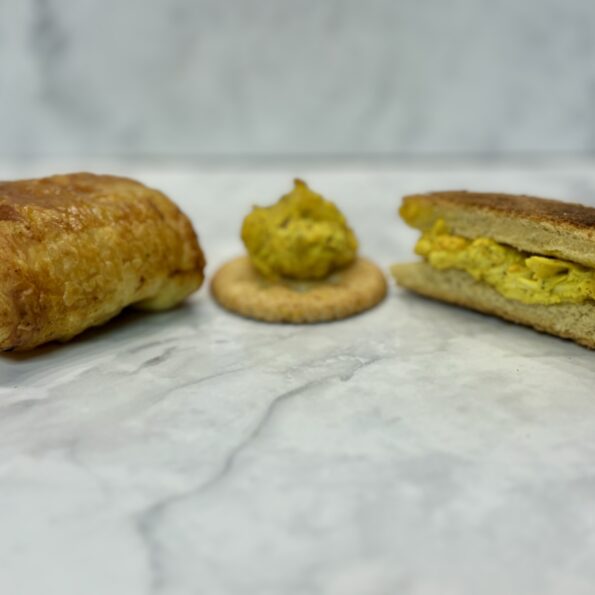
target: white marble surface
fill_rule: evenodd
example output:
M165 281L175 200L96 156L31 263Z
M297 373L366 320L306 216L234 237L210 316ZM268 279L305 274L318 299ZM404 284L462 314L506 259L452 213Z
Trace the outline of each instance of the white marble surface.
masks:
M578 346L489 318L410 296L392 287L387 300L372 312L343 322L309 327L265 325L237 318L218 309L204 288L185 308L157 315L130 314L67 345L43 349L31 356L6 355L0 358L0 593L26 595L189 595L297 595L592 594L595 581L595 354ZM207 252L210 271L240 250L237 234L241 218L253 202L268 202L288 188L292 175L301 175L340 204L352 220L367 254L383 265L408 257L415 236L395 218L398 197L407 191L463 187L522 191L582 200L595 205L595 164L589 162L525 167L403 164L395 167L363 165L189 168L83 164L89 168L127 173L168 191L193 218ZM0 179L79 168L80 163L0 165Z
M450 154L526 152L595 152L595 3L591 0L382 0L113 0L0 0L0 156L23 155L171 154L359 154L363 153Z

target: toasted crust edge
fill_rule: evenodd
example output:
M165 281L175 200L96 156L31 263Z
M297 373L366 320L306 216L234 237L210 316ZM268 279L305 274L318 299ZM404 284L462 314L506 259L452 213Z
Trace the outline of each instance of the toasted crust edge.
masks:
M398 264L391 266L391 272L398 285L427 297L502 318L511 322L530 327L538 331L562 338L571 340L590 349L595 349L595 304L588 302L580 304L530 305L507 299L485 283L478 282L465 272L456 270L438 271L423 261L414 263Z
M404 196L400 210L401 215L409 225L421 230L429 229L438 219L444 220L452 233L473 239L479 237L487 237L527 252L560 258L595 268L595 208L572 203L521 195L452 191Z
M515 214L515 216L537 221L547 221L551 223L569 225L576 228L595 230L595 208L575 203L526 195L517 195L502 193L489 193L460 190L458 191L440 191L423 194L416 194L405 196L403 200L421 200L434 205L444 205L459 206L497 213Z

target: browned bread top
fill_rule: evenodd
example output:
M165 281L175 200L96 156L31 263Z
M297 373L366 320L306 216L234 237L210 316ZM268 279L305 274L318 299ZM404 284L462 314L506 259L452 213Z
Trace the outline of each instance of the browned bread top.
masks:
M453 205L498 213L505 213L518 217L539 221L545 221L556 224L563 224L581 228L589 228L595 230L595 208L579 204L524 195L516 195L497 193L470 192L461 189L460 191L451 191L435 192L405 196L403 200L404 204L410 201L422 202L431 205Z
M420 230L428 230L437 220L442 219L454 234L469 238L488 237L527 252L558 257L595 268L595 209L583 205L521 195L459 191L446 191L404 196L399 213L408 224Z
M57 224L66 231L79 230L81 225L90 226L99 226L112 221L105 221L110 215L117 212L117 217L121 219L136 220L155 215L157 211L162 210L162 215L171 214L177 216L179 209L161 193L129 178L83 172L33 179L0 182L0 221L13 221L39 225L41 217L44 223ZM108 206L110 211L102 212L102 206Z
M125 178L108 175L100 175L83 172L70 174L56 175L42 178L0 182L0 203L3 208L2 216L6 214L11 208L14 213L22 206L34 206L48 208L57 208L65 206L72 206L73 202L86 202L99 194L112 192L115 184L142 187L141 183Z
M161 192L129 178L80 172L71 174L55 175L43 178L0 182L0 248L5 248L8 243L13 244L16 237L31 241L41 239L47 241L64 233L75 233L96 228L109 227L116 224L129 226L131 231L140 224L147 221L156 221L173 230L188 243L176 242L176 248L185 248L185 267L202 271L205 265L204 256L197 242L194 230L189 220L171 200Z

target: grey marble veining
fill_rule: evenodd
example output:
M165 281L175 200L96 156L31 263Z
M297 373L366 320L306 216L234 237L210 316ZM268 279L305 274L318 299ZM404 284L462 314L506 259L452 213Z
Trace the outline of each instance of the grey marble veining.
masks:
M329 0L321 1L217 0L105 0L100 3L89 0L0 0L0 155L156 155L332 154L450 154L528 152L594 152L595 148L594 97L595 81L595 5L588 0L452 0L400 0Z
M290 595L486 594L590 595L595 579L595 393L594 353L577 346L499 321L411 296L392 287L386 302L371 312L343 322L308 327L259 324L224 313L211 301L206 287L183 308L156 315L130 313L63 346L50 346L30 355L4 355L0 365L0 592L27 595L285 594ZM207 168L192 170L102 164L101 169L131 174L166 191L191 215L207 253L210 275L222 261L241 251L238 233L241 217L254 202L272 202L298 174L339 203L354 224L365 253L384 265L410 257L415 234L399 223L394 213L400 194L416 190L465 187L530 192L595 203L595 167L589 162L527 169L508 167L347 167ZM39 163L35 166L0 167L1 178L72 169L96 169L89 163Z

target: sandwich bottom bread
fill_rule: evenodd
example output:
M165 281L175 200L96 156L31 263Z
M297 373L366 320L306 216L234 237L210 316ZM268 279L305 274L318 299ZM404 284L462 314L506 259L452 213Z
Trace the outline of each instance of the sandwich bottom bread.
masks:
M595 348L595 209L575 204L523 196L461 192L439 192L405 197L399 213L405 221L422 232L415 250L424 260L414 263L393 265L390 270L399 285L422 295L500 317L557 336L570 339L589 348Z
M465 307L487 314L494 315L516 323L532 327L540 331L561 337L570 339L595 350L595 307L591 304L566 304L550 305L526 304L509 300L488 285L477 282L465 272L454 270L438 271L426 263L413 263L392 265L391 272L401 286L427 297Z

